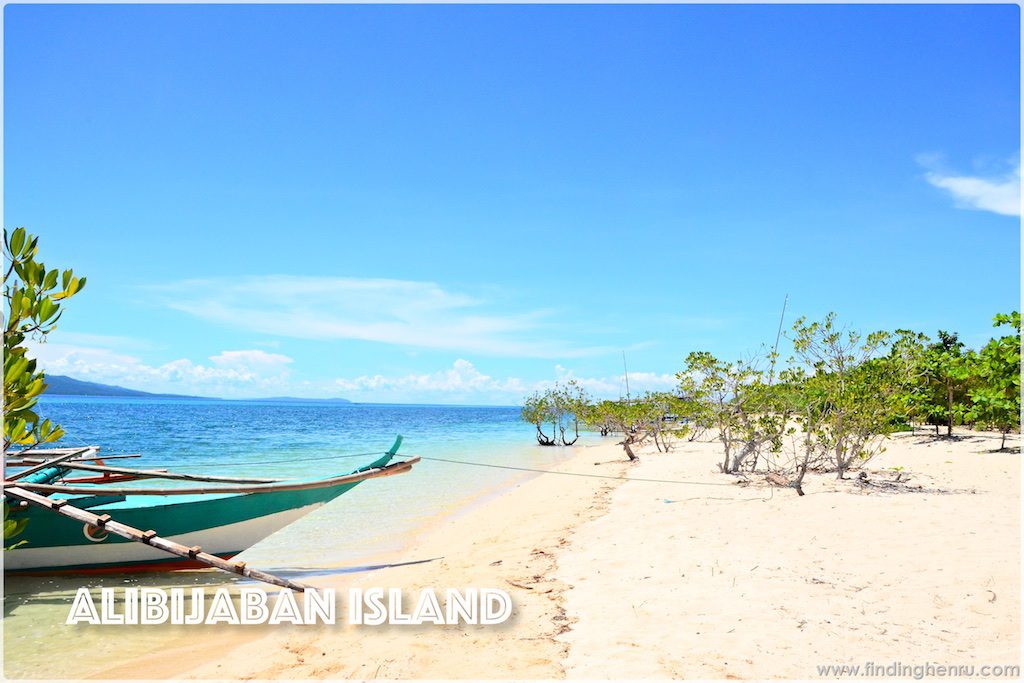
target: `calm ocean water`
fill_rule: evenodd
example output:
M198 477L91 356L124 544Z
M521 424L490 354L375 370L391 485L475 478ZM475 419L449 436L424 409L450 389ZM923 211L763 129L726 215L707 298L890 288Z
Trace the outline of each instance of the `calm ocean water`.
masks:
M41 402L41 413L60 423L66 431L63 445L100 445L104 454L139 453L143 457L115 464L224 475L243 474L273 477L301 478L343 474L367 463L389 447L397 433L405 438L399 455L418 455L546 469L565 457L563 450L536 446L532 426L522 422L516 407L341 404L310 402L202 401L77 397L45 397ZM450 508L503 488L524 475L508 470L463 466L423 460L408 474L366 482L246 552L242 559L267 569L337 568L401 549L412 533Z
M192 401L50 396L42 399L40 413L61 423L67 434L61 445L100 445L104 454L141 453L141 458L110 463L222 474L306 477L346 473L371 461L390 446L397 433L406 438L399 455L416 455L547 469L569 455L562 449L537 447L531 426L520 421L518 408L225 401ZM239 555L251 565L300 579L305 573L358 570L383 559L400 562L430 559L410 556L405 549L416 533L446 514L472 514L473 506L530 475L506 470L422 461L408 474L368 481ZM106 575L90 577L6 577L4 607L4 674L14 678L83 678L123 659L125 652L149 652L159 648L186 647L211 626L119 629L115 627L63 624L76 590L82 586L220 586L237 580L219 572L180 572L165 574ZM52 657L53 647L60 643L61 657Z

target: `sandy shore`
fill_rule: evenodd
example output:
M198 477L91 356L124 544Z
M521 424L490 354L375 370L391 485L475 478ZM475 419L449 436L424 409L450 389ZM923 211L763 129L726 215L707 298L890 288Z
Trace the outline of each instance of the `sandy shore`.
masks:
M90 678L119 679L143 676L150 678L473 678L559 678L568 645L558 640L570 621L562 606L568 586L557 577L555 556L570 544L573 529L607 512L606 498L616 483L607 479L546 474L527 479L499 495L448 516L428 529L401 556L374 558L375 563L434 561L365 573L308 579L312 585L335 588L342 597L353 587L400 588L409 595L431 586L440 592L447 588L492 587L504 589L513 597L513 616L501 626L353 626L341 624L321 627L260 627L264 636L238 644L240 626L231 634L232 640L204 631L210 637L166 652L152 654L95 672ZM576 449L557 471L620 476L629 470L622 449L610 443Z
M977 437L951 441L905 435L892 438L885 453L867 464L870 481L892 480L896 466L920 489L893 494L834 480L834 475L808 477L803 498L791 490L759 487L666 486L628 481L611 495L610 514L582 526L575 535L572 550L558 557L560 578L576 586L566 596L565 609L574 619L573 629L561 638L570 647L565 669L569 678L818 678L818 666L880 664L1019 665L1020 644L1020 455L986 452L998 447L999 440ZM647 457L629 476L713 482L725 478L714 473L715 447L709 444L664 456Z
M787 489L772 489L754 477L747 486L716 472L717 444L680 442L669 455L643 450L641 464L628 465L614 442L577 450L560 471L697 483L666 483L542 475L436 525L395 561L440 559L428 563L311 581L343 591L352 586L400 587L410 594L422 588L501 587L513 595L513 619L500 627L348 626L273 628L243 638L236 631L101 671L96 677L269 678L818 678L818 665L905 664L1018 665L1020 643L1020 455L990 452L999 442L977 435L954 441L902 435L867 467L871 482L892 481L899 466L909 488L899 493L835 480L832 475L809 475L804 498Z

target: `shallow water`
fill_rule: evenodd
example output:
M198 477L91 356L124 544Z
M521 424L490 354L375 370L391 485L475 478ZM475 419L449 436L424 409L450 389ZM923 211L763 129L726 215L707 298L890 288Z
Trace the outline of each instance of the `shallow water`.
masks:
M42 401L42 413L61 423L67 434L62 445L100 445L104 454L140 453L142 457L111 464L198 472L300 478L345 473L365 464L390 447L396 433L405 437L399 456L416 455L522 467L547 469L567 457L563 450L535 446L532 426L522 423L515 407L411 406L231 401L192 401L78 397L48 397ZM402 551L416 533L445 514L474 503L530 475L522 472L422 460L410 473L366 482L239 555L252 566L298 578L333 572L369 570L367 564L383 556L406 562L428 559L402 556ZM5 583L4 618L5 673L10 677L77 677L102 668L102 660L124 646L141 651L187 642L209 627L135 627L63 625L76 589L81 586L216 586L237 580L213 572L179 572L171 574L44 578L8 577ZM47 656L59 646L62 658Z

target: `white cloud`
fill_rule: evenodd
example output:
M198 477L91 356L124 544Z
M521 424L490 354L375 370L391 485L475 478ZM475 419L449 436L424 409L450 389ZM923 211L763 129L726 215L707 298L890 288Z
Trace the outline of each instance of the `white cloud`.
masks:
M526 357L569 358L607 352L606 348L581 348L551 338L544 322L550 311L539 310L516 313L492 313L485 301L461 293L449 292L435 283L398 280L276 275L278 276L191 280L155 288L167 296L166 305L205 320L263 334L318 340L361 340L413 347Z
M32 344L29 350L30 356L38 359L40 367L50 374L67 375L81 380L98 382L158 393L179 393L223 397L265 395L269 391L277 391L287 386L289 357L257 350L225 351L209 358L210 364L195 363L185 358L175 360L156 366L147 364L137 357L102 348L60 343Z
M463 359L457 359L450 368L432 373L417 374L413 373L394 377L387 377L379 374L361 376L351 379L340 378L335 381L335 385L342 391L355 392L376 392L423 395L436 394L513 394L520 395L528 390L519 378L496 379L477 370L473 363Z
M591 393L601 398L616 398L626 393L626 383L624 375L597 377L578 377L571 370L567 370L560 365L555 367L558 381L565 382L573 378ZM636 396L648 391L672 391L680 384L674 374L630 371L628 377L629 391L631 395Z
M556 365L551 379L528 381L515 376L498 377L486 374L470 361L462 358L455 360L450 367L430 372L391 375L366 374L350 378L308 381L290 377L290 366L295 362L289 356L257 349L227 350L211 356L203 363L183 358L156 365L149 364L135 356L104 348L49 342L44 344L30 343L29 356L39 359L40 367L48 373L157 393L170 393L229 398L251 398L278 395L305 396L314 398L343 397L358 401L517 404L530 393L575 378L594 398L616 398L626 393L622 376L582 377L560 365ZM648 390L669 391L677 385L674 375L639 371L630 371L630 392L635 396Z
M1021 182L1019 160L1014 169L1005 175L984 177L980 176L957 175L934 168L926 173L925 177L930 184L946 191L953 197L957 207L961 208L987 211L1008 216L1021 216L1020 186ZM922 165L934 167L938 158L933 156L918 159Z
M517 377L498 378L483 373L469 360L457 359L450 368L428 373L413 373L388 377L380 374L336 379L334 385L340 393L356 400L389 402L416 401L454 402L458 400L485 402L517 403L530 393L550 387L557 382L566 382L573 378L595 398L616 398L625 393L623 376L601 377L581 377L559 365L555 366L555 379L529 382ZM674 375L645 372L630 372L629 383L631 394L637 395L647 391L670 391L679 384Z
M225 351L209 358L213 363L224 368L256 368L260 369L277 368L292 362L291 358L282 354L270 353L258 349L254 350Z

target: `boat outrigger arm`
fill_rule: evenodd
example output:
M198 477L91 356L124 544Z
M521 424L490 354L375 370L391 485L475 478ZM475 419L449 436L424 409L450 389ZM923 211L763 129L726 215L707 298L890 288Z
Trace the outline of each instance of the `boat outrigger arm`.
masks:
M157 531L117 521L104 510L142 522L165 521L176 526L171 536L205 535L224 544L224 529L243 529L253 543L313 508L335 498L362 481L408 472L420 457L392 463L403 439L399 435L391 449L373 462L351 473L322 479L288 480L209 476L83 464L78 460L103 461L96 448L35 451L36 455L56 456L37 461L16 452L8 454L30 468L4 478L3 496L20 502L20 508L32 507L46 510L83 525L86 544L66 522L59 524L48 515L32 519L26 530L30 533L40 526L57 538L28 547L5 552L5 565L18 565L31 570L34 564L16 561L36 551L53 563L54 552L91 558L105 546L96 546L110 534L176 556L192 565L203 565L302 592L304 585L226 559L249 546L232 540L237 547L214 549L210 552L158 535ZM223 485L158 488L109 487L100 482L112 475L111 481L154 478L236 484L232 487ZM102 472L104 477L89 479L99 484L52 483L69 471L78 469L88 472ZM88 566L103 566L110 564L93 560ZM50 496L65 494L70 500Z
M64 516L116 534L132 541L143 543L176 556L189 559L231 573L236 573L258 581L289 588L301 592L305 590L305 585L258 570L247 567L244 562L230 562L205 552L198 546L188 547L161 537L152 530L143 531L115 521L108 515L96 515L68 504L63 500L52 500L38 494L15 487L9 487L5 484L4 493L12 498L56 512Z

